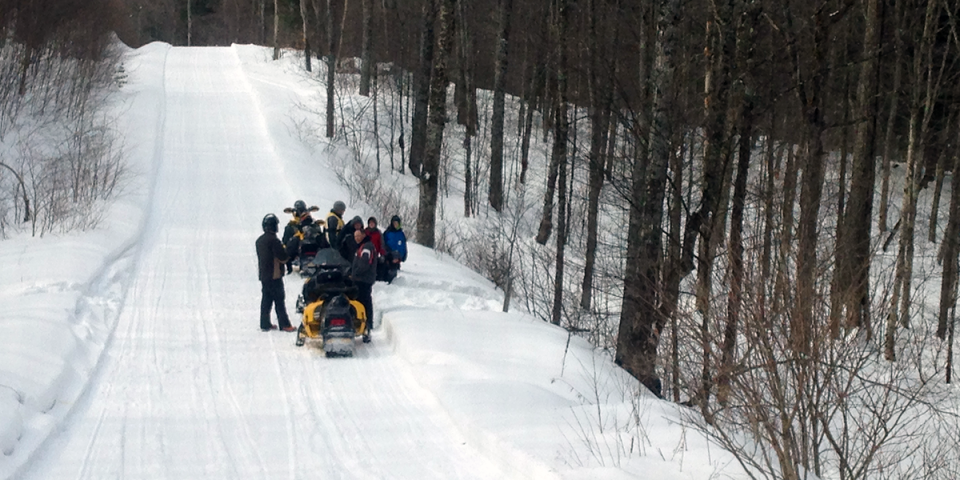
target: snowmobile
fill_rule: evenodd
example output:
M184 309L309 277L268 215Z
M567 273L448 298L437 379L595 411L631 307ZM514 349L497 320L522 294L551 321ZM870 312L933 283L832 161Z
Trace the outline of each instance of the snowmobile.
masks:
M297 257L298 266L301 276L309 278L316 273L317 269L313 259L322 248L328 247L326 239L321 229L323 222L321 219L311 224L302 226L301 230L298 235L300 240L299 245L299 253Z
M332 247L319 250L308 268L314 273L305 281L301 295L297 298L297 312L302 315L302 321L297 333L296 346L303 346L307 339L321 339L326 357L353 356L355 349L355 337L368 334L366 312L362 304L356 300L357 288L347 276L349 265Z
M326 239L322 229L325 224L325 220L314 220L309 213L318 211L320 207L314 206L306 208L304 203L298 200L293 208L285 208L284 212L293 215L284 233L284 243L291 250L294 257L292 265L297 267L303 277L310 277L310 272L304 272L304 267L311 262L317 251L327 245Z

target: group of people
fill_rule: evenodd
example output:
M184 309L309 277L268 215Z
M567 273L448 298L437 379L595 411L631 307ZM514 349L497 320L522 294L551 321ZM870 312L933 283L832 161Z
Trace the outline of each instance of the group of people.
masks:
M347 223L342 219L346 209L345 202L336 201L325 220L314 220L310 214L316 207L308 209L302 200L297 200L292 211L292 218L285 228L282 240L277 237L279 230L279 219L273 214L267 214L262 221L263 233L256 242L262 293L260 320L261 330L265 332L278 328L284 331L295 331L285 310L284 297L283 275L292 272L294 259L315 255L322 248L333 248L351 265L350 277L358 289L357 300L364 305L371 325L373 320L372 287L376 281L392 282L407 256L406 237L402 229L400 216L393 215L389 226L383 233L379 230L376 218L370 217L365 228L361 217L356 216ZM270 308L275 307L279 325L270 324ZM366 342L370 341L369 334L362 339Z

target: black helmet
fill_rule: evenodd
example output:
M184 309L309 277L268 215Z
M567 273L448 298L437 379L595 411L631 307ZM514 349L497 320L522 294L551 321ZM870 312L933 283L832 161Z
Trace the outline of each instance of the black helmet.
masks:
M341 215L345 212L346 206L344 202L339 200L334 202L333 206L333 210L339 214L341 214Z
M262 221L262 227L264 232L272 232L277 233L278 231L279 220L274 214L270 213L265 216Z
M294 204L294 209L297 214L301 214L305 212L306 212L307 208L305 202L302 200L297 200Z

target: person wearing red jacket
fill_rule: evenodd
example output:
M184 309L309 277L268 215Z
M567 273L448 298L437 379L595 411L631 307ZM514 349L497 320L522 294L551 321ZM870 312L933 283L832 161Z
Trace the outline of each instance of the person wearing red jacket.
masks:
M373 217L368 218L366 233L370 237L373 244L377 251L378 255L382 258L386 256L386 251L384 246L382 233L379 229L377 223L377 219Z

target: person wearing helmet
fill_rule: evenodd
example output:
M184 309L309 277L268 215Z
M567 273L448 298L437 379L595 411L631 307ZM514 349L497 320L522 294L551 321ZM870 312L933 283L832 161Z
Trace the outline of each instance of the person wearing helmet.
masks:
M279 327L282 331L293 331L297 330L291 324L285 308L285 294L283 280L285 262L290 258L277 235L279 226L279 219L272 213L266 215L262 221L263 233L255 242L259 268L259 279L261 283L262 291L260 318L260 326L263 333L278 328L278 326L270 323L270 312L272 305L277 313Z
M294 204L292 217L286 226L282 239L282 242L286 249L290 257L286 264L286 273L291 273L294 260L299 256L303 235L304 227L311 226L315 223L304 201L298 199Z
M344 202L337 200L334 204L326 220L326 227L327 239L330 247L338 251L340 250L341 245L340 241L341 231L344 225L343 217L346 207Z

